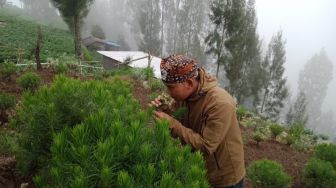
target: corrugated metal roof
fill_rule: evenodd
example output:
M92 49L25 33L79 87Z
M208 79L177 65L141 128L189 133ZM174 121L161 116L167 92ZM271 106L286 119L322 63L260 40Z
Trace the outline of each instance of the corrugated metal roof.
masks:
M131 60L131 63L127 64L131 67L138 68L146 68L148 65L148 53L143 52L139 51L96 51L99 53L105 56L120 62L124 62L127 60ZM159 79L161 79L160 66L161 58L155 56L151 56L152 60L151 61L151 68L152 66L154 72L154 76Z

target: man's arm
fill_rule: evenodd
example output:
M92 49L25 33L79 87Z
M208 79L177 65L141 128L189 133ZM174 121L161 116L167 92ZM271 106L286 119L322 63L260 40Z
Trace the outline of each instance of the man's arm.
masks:
M212 107L205 113L208 117L205 122L203 129L200 134L196 132L189 128L185 127L179 122L175 119L171 124L172 134L174 137L178 137L184 142L191 145L195 150L200 150L205 154L210 155L214 152L225 137L235 117L235 107L227 103L217 104Z

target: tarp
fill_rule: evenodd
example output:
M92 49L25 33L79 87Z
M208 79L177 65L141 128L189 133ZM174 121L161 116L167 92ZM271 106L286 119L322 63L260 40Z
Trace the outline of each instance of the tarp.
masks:
M139 68L146 68L148 65L148 53L147 53L140 51L96 51L101 54L103 54L102 55L115 60L121 63L126 62L124 61L128 60L132 61L128 64L130 67ZM161 79L160 66L161 58L155 56L151 56L151 60L150 64L153 69L154 73L154 76L159 79Z

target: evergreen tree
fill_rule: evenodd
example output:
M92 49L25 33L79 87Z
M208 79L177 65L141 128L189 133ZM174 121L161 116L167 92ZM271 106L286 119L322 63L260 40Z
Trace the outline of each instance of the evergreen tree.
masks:
M74 38L75 48L75 52L78 58L80 57L81 53L81 27L83 20L87 15L89 11L89 7L93 0L52 0L54 6L58 9L64 20L68 25L73 34Z
M160 22L161 12L159 4L161 2L154 0L139 0L133 6L134 12L135 10L136 20L138 24L140 33L139 40L139 49L145 52L148 52L153 55L159 55L160 53Z
M306 97L304 93L305 92L299 92L299 93L293 105L292 104L286 116L286 124L289 126L295 123L298 123L304 125L307 123L308 119L307 112L307 107L306 109L307 103Z
M177 53L184 54L188 56L196 59L200 62L205 62L205 57L204 48L201 39L202 38L201 34L204 29L204 25L206 5L206 1L188 0L181 0L181 8L178 12L178 20L177 18L178 23L176 51Z
M273 36L268 48L268 51L266 55L263 63L263 67L265 68L265 78L263 85L263 93L262 102L260 110L260 113L264 114L271 119L276 121L279 119L279 115L280 111L283 106L283 100L288 96L288 90L286 86L286 80L283 76L284 70L283 64L285 63L285 55L284 42L282 38L282 33L281 31L276 34L278 35Z
M166 53L169 54L173 54L176 52L175 49L177 26L177 13L179 9L178 9L180 2L180 0L171 0L166 2L166 10L163 10L167 12L167 13L165 16L166 22L165 20L166 40L166 45L165 43Z
M255 0L249 0L247 4L246 13L246 25L244 30L245 32L244 36L245 40L242 47L245 59L243 60L242 75L240 81L240 85L238 85L236 95L237 99L240 104L245 104L244 106L248 107L251 110L256 110L256 107L260 100L259 96L262 88L262 83L265 78L262 73L264 71L261 62L261 50L259 37L257 33L257 20L255 10ZM246 103L250 103L250 106L247 106Z
M331 62L327 56L325 51L322 49L320 53L313 56L306 64L303 71L300 72L299 80L298 84L299 86L299 90L303 92L306 96L308 102L307 105L307 110L309 117L308 125L310 128L314 128L318 127L321 120L321 109L322 105L327 93L328 85L332 79L332 71L333 67Z
M205 39L205 41L208 47L207 53L213 55L216 62L217 67L216 70L216 76L218 79L219 69L220 65L224 64L226 61L229 52L228 51L225 47L225 42L228 38L227 33L227 27L229 20L228 22L229 9L231 2L230 0L213 0L211 1L210 2L210 11L209 18L212 23L213 23L213 27L210 31L208 35Z
M211 13L210 14L210 20L214 26L205 40L209 48L207 52L215 56L217 67L216 74L218 78L219 66L223 63L226 75L230 85L226 87L229 92L235 97L236 97L239 103L244 103L248 99L256 104L259 100L259 96L262 85L262 78L260 72L262 72L260 43L258 35L256 31L257 25L257 21L255 11L255 4L254 0L249 0L246 4L245 0L227 0L223 1L217 0L213 0L210 4ZM250 104L249 107L254 106Z

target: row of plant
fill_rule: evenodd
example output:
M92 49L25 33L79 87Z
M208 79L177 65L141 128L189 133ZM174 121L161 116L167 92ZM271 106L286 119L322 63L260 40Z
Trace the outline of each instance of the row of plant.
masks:
M17 110L15 118L11 120L11 125L16 131L10 140L8 144L14 151L17 161L17 167L24 173L35 173L34 181L37 187L170 187L209 187L206 178L206 173L202 156L199 152L191 152L191 148L181 146L177 140L170 138L168 126L166 122L155 123L152 119L152 110L142 111L138 102L132 97L131 84L116 78L103 81L95 80L82 82L78 80L71 79L62 75L56 77L53 84L49 87L44 86L34 92L25 92L22 97L22 101Z
M281 143L290 145L294 149L300 151L311 151L315 145L328 139L328 138L323 135L318 135L314 134L314 132L309 129L305 128L303 124L299 123L295 123L286 127L271 121L262 117L249 112L242 107L238 107L236 113L237 113L237 117L240 121L241 125L245 127L253 130L252 138L259 146L259 142L270 139L274 139Z
M10 14L5 11L0 11L0 19L2 23L0 31L0 63L7 59L14 60L21 59L34 59L34 54L35 50L38 26L40 26L37 23L19 18L15 15ZM47 26L41 26L42 32L43 42L41 54L41 57L44 63L49 56L55 58L64 53L69 54L74 54L73 40L71 34L67 31L62 30Z

